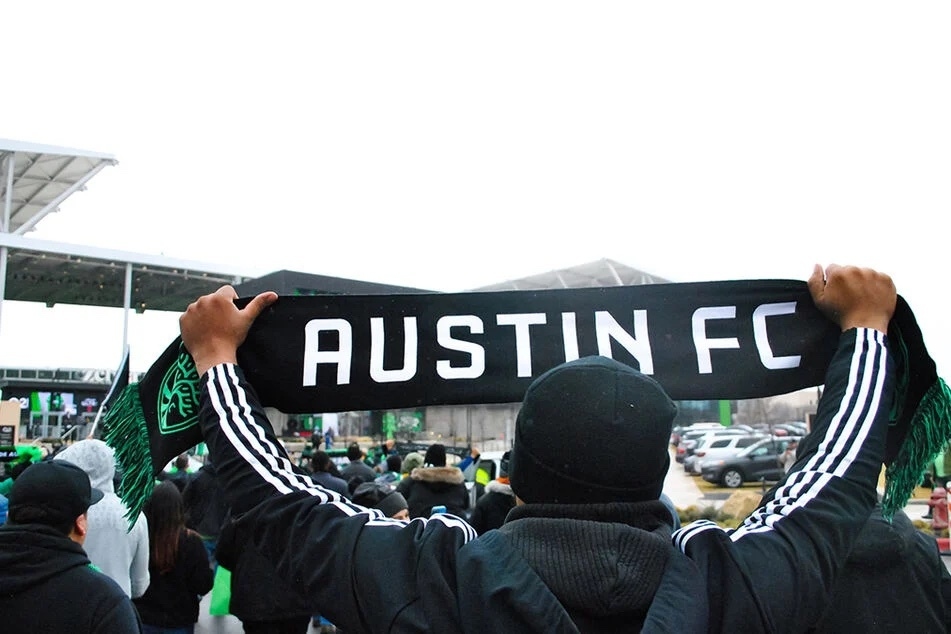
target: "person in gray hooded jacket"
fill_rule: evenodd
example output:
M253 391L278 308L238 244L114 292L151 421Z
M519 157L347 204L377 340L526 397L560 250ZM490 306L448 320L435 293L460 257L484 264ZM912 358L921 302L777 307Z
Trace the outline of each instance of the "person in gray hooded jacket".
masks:
M103 499L88 510L89 532L85 541L84 548L89 558L102 572L116 581L126 594L132 598L138 598L144 594L150 583L148 522L142 512L130 530L128 518L128 509L115 492L114 481L116 467L113 449L103 441L96 439L85 439L70 445L55 455L55 460L66 460L82 468L88 475L93 487L103 492Z

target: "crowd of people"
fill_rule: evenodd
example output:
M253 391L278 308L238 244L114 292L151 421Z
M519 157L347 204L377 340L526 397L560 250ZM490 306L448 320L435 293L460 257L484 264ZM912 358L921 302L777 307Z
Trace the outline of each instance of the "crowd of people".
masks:
M81 544L72 530L65 535L81 545L91 567L115 583L131 601L142 632L149 634L175 634L192 631L198 620L200 599L211 591L219 560L230 575L228 612L239 619L245 633L306 633L311 622L333 632L336 628L309 608L292 583L275 574L268 562L256 551L243 549L213 462L207 459L196 470L188 453L179 456L157 476L154 488L142 511L130 526L128 509L115 492L119 483L114 450L101 440L90 438L59 447L51 456L39 449L10 466L10 478L0 478L0 484L8 495L13 490L17 477L33 464L52 461L77 467L88 476L90 497ZM405 462L389 440L380 447L381 458L373 467L367 453L356 442L349 446L350 465L340 471L325 450L314 451L300 469L316 483L362 506L379 510L390 519L409 519L408 503L397 487L417 469L453 469L461 476L459 467L445 467L445 447L433 444L426 457L410 452ZM431 493L430 502L449 504L455 511L460 496L453 490L452 501ZM105 619L101 631L132 621L126 610L122 620ZM0 526L6 522L7 496L0 494ZM50 504L58 504L56 497L65 492L49 490ZM65 473L78 478L79 471L72 470ZM75 546L62 544L75 553ZM71 563L83 561L77 555Z
M832 266L815 270L808 283L815 305L842 329L811 432L786 460L787 474L735 530L702 520L681 527L662 488L669 465L668 441L677 406L653 378L603 356L583 357L554 367L534 380L526 391L515 426L515 439L496 476L471 507L460 466L446 464L445 447L434 443L424 454L397 455L387 443L378 469L367 465L359 445L348 448L349 464L338 471L326 452L314 451L307 469L291 462L237 363L237 351L255 318L277 297L263 292L239 310L230 286L196 300L181 317L181 334L202 379L200 423L209 454L210 477L190 512L189 492L199 491L200 472L158 483L133 531L105 536L124 509L114 496L108 446L91 438L21 471L9 491L8 519L0 531L0 614L11 631L88 632L189 632L195 626L199 597L211 590L217 565L231 571L231 608L249 632L304 632L310 623L332 622L340 632L464 631L535 632L835 632L859 623L864 632L948 632L951 581L932 539L929 543L901 514L890 522L882 518L876 494L896 380L887 333L897 297L890 277L868 269ZM108 554L98 564L98 540L108 541Z

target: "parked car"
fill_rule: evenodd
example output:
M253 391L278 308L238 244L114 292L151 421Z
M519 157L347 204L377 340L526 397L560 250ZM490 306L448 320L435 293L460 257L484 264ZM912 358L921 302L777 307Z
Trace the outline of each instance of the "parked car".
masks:
M772 426L774 430L779 429L785 430L789 436L797 436L801 437L806 435L808 432L808 426L802 422L787 422L783 423L775 424Z
M670 445L677 446L680 442L684 433L691 431L718 429L725 428L720 422L696 422L690 425L680 425L673 427L671 432Z
M732 456L703 461L701 469L701 477L706 481L730 488L737 488L746 482L771 481L775 482L783 477L783 469L777 460L793 437L783 437L781 438L765 438Z
M700 439L718 436L732 436L747 435L751 432L745 428L733 427L722 427L718 429L704 429L685 432L676 450L675 459L678 463L683 463L685 458L692 454Z
M740 451L757 443L768 436L757 433L746 435L720 436L706 439L695 447L692 454L685 458L684 465L685 471L694 475L700 475L702 471L702 465L705 461L734 455Z

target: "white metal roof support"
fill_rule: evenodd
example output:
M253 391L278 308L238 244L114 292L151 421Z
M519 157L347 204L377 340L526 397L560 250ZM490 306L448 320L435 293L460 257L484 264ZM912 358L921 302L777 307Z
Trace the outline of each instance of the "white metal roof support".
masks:
M6 167L6 183L4 201L4 210L0 226L0 232L7 233L9 227L12 204L13 188L13 180L15 165L15 153L10 153L5 161ZM5 295L5 286L7 270L8 249L5 245L0 248L0 317L2 317L2 311Z
M85 183L97 174L110 163L104 162L98 164L88 173L65 190L14 232L16 235L23 235L30 230L41 220L47 215L56 209L60 203L61 203L74 193L84 188Z
M4 211L0 231L6 234L9 230L12 205L13 187L15 164L15 153L9 153L6 162L6 181L4 201Z
M2 316L2 308L4 300L5 288L5 284L7 272L8 249L5 245L0 248L0 316Z
M125 351L128 344L128 338L129 320L131 305L132 279L132 262L127 262L125 268L124 298L123 317L123 328L122 351Z
M624 285L616 269L609 260L604 262L613 276L618 286L622 286Z

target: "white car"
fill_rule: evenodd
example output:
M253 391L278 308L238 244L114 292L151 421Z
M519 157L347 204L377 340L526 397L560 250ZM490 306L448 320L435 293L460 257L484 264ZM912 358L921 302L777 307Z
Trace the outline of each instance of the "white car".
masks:
M733 454L754 444L769 436L761 434L729 436L721 436L705 439L703 443L694 448L693 454L684 460L684 470L697 476L702 473L702 464L704 460L716 459Z
M718 429L701 430L685 433L677 447L675 457L677 462L683 464L686 458L690 456L701 441L712 437L735 436L751 435L751 430L738 427L722 427Z

